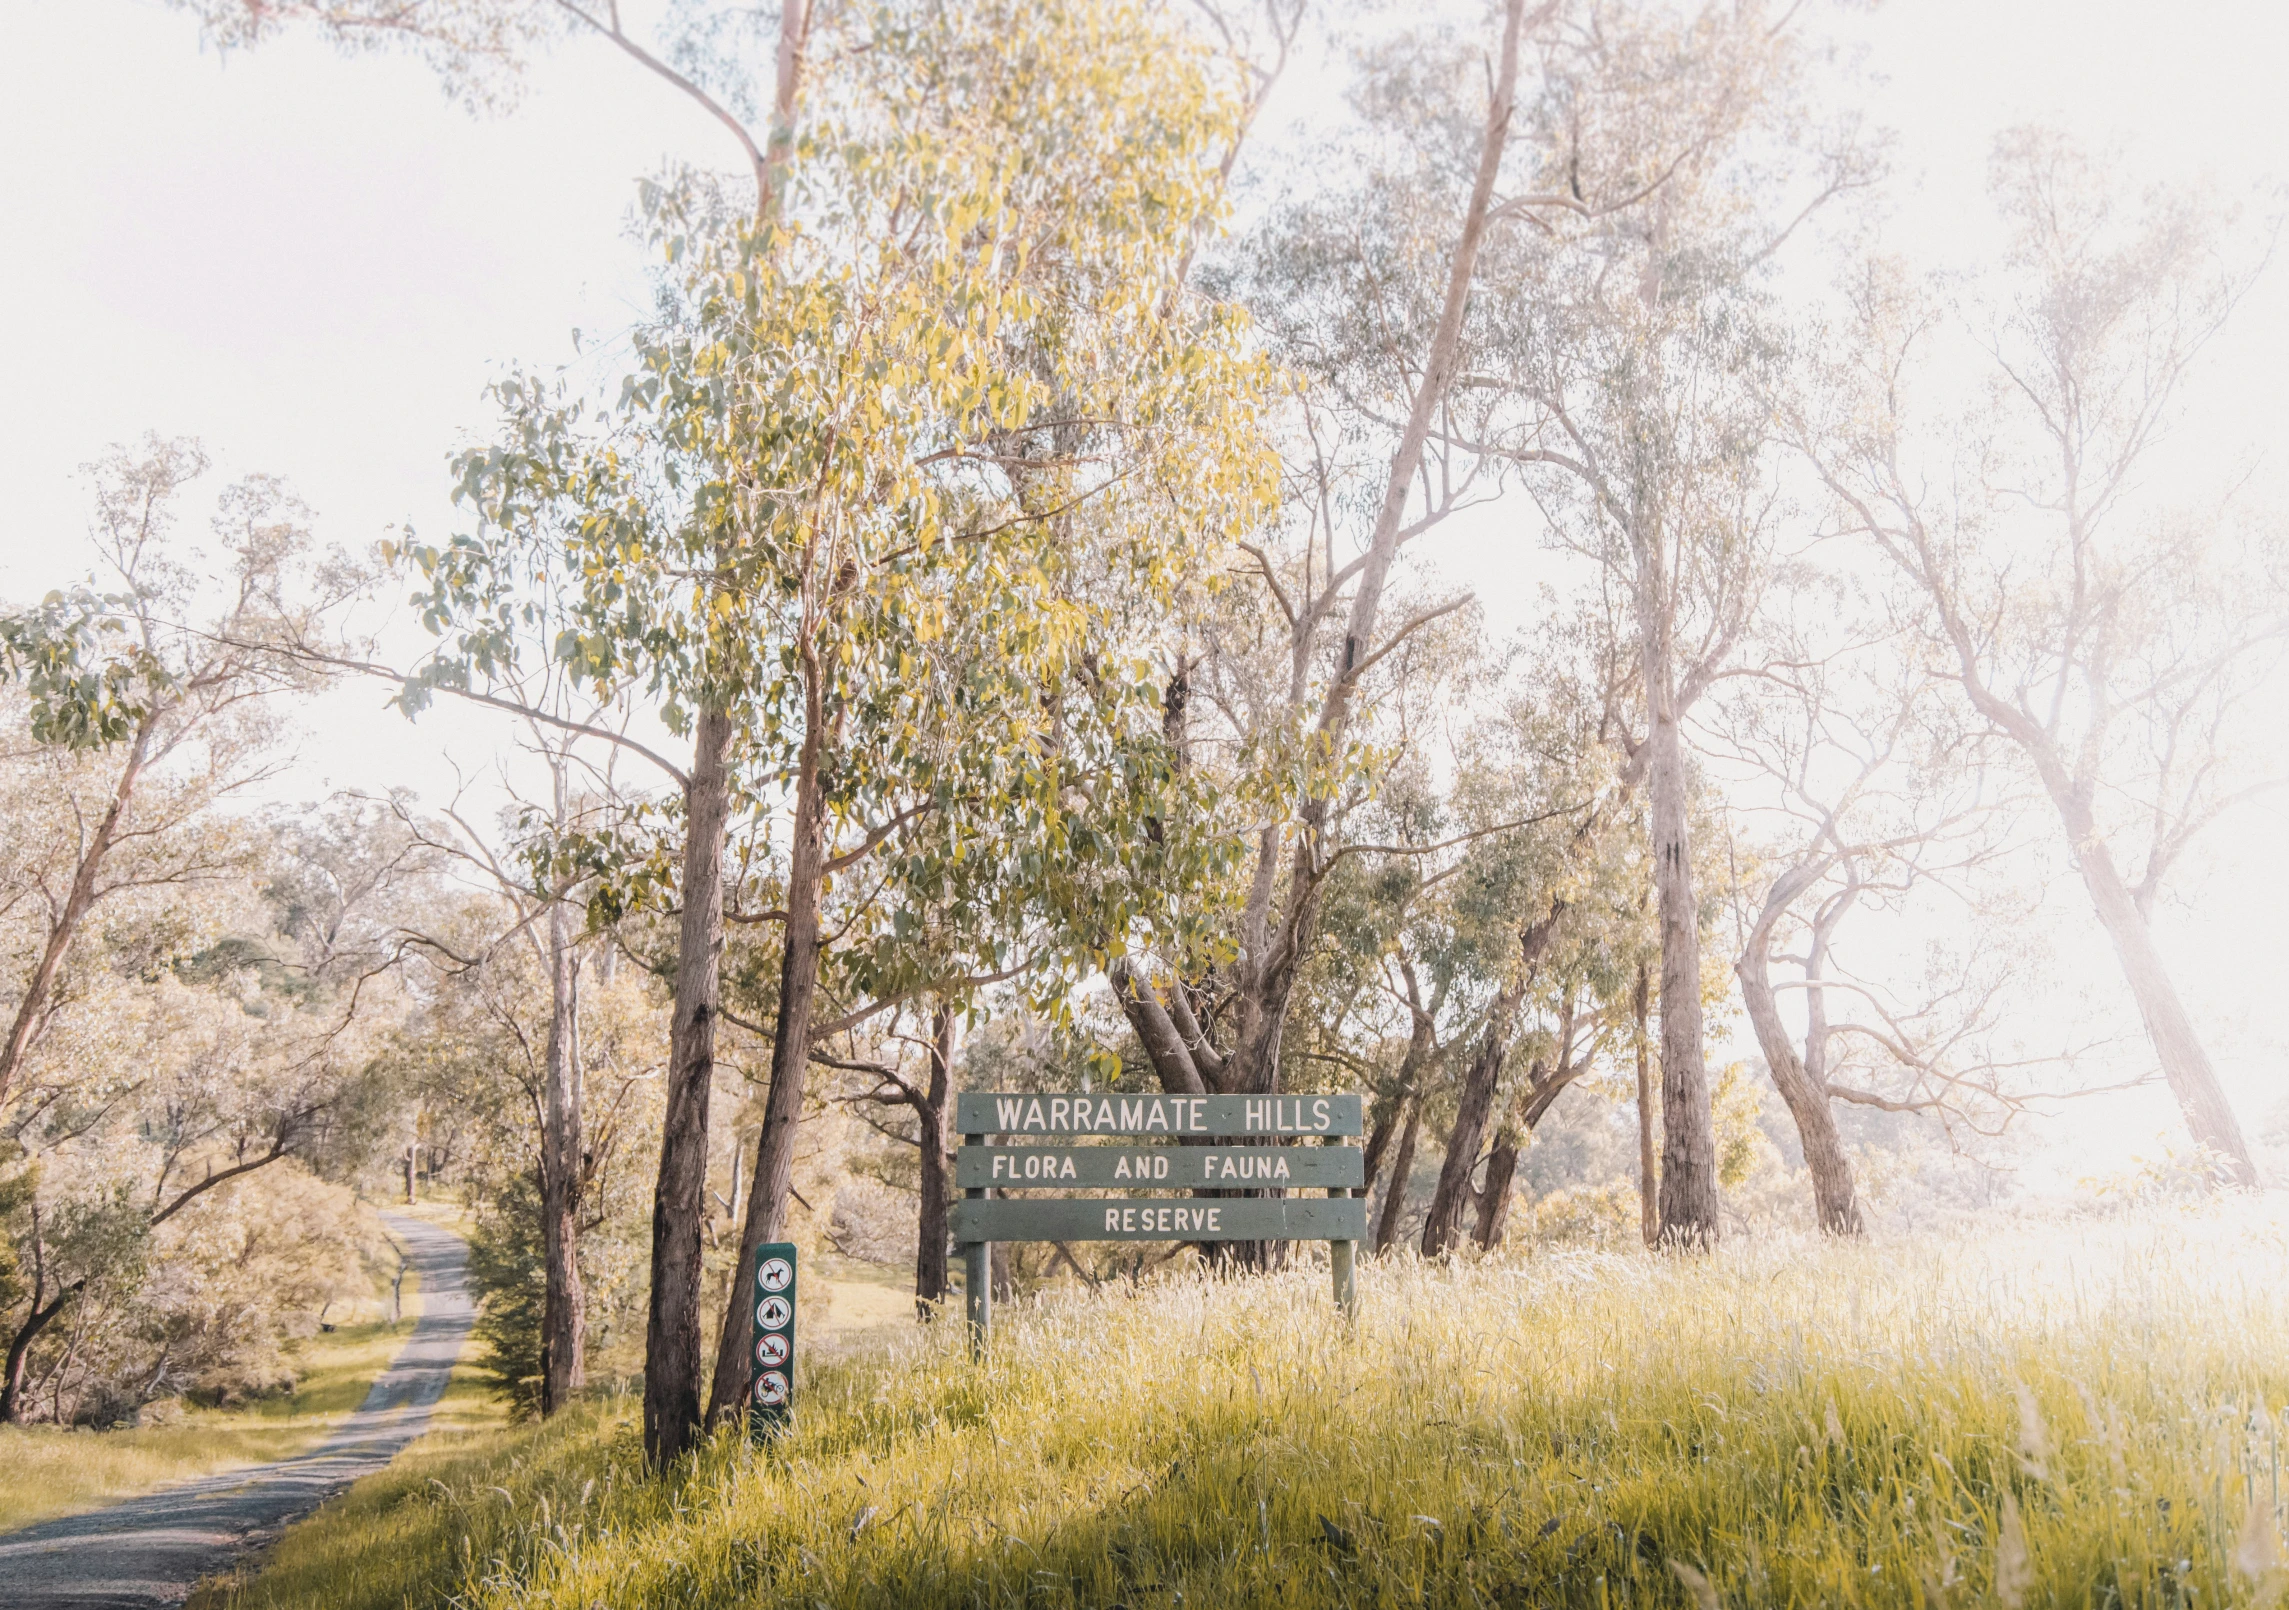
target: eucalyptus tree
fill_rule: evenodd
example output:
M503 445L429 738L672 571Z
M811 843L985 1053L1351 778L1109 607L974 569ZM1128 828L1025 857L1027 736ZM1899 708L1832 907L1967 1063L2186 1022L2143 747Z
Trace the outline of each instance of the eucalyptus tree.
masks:
M1496 13L1484 60L1449 36L1407 37L1365 73L1359 93L1370 112L1415 56L1433 58L1453 83L1483 84L1483 102L1434 140L1359 150L1376 182L1298 203L1273 221L1274 248L1226 282L1257 311L1278 352L1311 380L1291 423L1288 526L1244 551L1277 617L1265 624L1258 608L1201 610L1174 649L1165 707L1181 765L1218 760L1248 865L1220 908L1199 901L1177 930L1140 931L1136 950L1117 959L1109 978L1161 1084L1174 1092L1276 1090L1296 990L1318 943L1330 878L1341 861L1346 807L1360 797L1372 704L1396 685L1394 656L1465 599L1422 600L1395 624L1387 616L1404 547L1470 502L1471 464L1439 453L1437 423L1454 398L1473 283L1510 160L1520 63L1533 35L1557 9L1508 0ZM1399 313L1378 344L1357 339L1356 313L1387 290ZM1338 557L1339 533L1351 537L1353 551ZM1379 205L1411 195L1411 209Z
M1632 779L1619 774L1610 737L1617 701L1611 655L1579 613L1553 623L1530 641L1527 675L1507 687L1467 740L1453 792L1461 819L1499 830L1471 844L1450 904L1462 950L1487 980L1484 1010L1471 1023L1438 1181L1423 1223L1422 1252L1435 1257L1456 1245L1475 1206L1480 1244L1490 1244L1499 1229L1520 1144L1565 1089L1591 1068L1616 996L1614 954L1641 924L1626 885L1644 866L1636 847ZM1531 1053L1521 1074L1513 1059L1520 1048Z
M528 1063L539 1050L528 1093L539 1136L532 1171L542 1278L534 1406L544 1417L566 1406L585 1383L586 1317L579 1242L583 1202L602 1154L585 1130L585 1059L582 1049L582 978L599 944L584 944L595 877L583 854L636 815L623 795L616 746L596 743L584 729L625 728L626 710L579 698L560 666L543 660L528 676L504 666L505 700L527 710L521 749L546 781L542 799L525 798L504 765L500 781L509 801L495 830L471 820L459 797L445 804L436 818L424 817L407 799L392 800L397 820L435 853L489 889L499 901L497 931L478 938L416 935L425 955L450 976L504 971L504 951L526 951L547 985L546 1030L528 1037L514 1015L518 1053ZM631 869L616 866L608 874L624 886ZM606 907L616 889L594 903Z
M741 77L752 14L739 7L695 14L678 44L653 48L625 28L617 4L594 6L560 0L176 0L200 17L207 38L223 49L252 47L292 24L309 25L345 49L405 47L433 62L449 88L477 108L510 101L531 51L569 32L600 36L646 72L667 83L727 132L746 161L754 181L753 228L742 251L766 259L786 233L776 225L794 149L813 19L807 0L784 0L776 20L772 92L766 106ZM669 704L693 744L688 767L654 755L684 798L684 835L669 1113L663 1140L654 1264L653 1333L647 1345L647 1448L662 1462L682 1449L697 1418L699 1231L704 1201L708 1093L714 1073L722 942L722 875L731 797L732 711L747 669L733 621L742 613L737 592L700 589L706 601L691 616L703 629L680 665L688 672ZM494 704L512 704L499 690L483 686L507 645L479 631L430 664L405 703L410 714L426 693L440 688ZM735 556L725 554L723 570L737 572Z
M2251 254L2236 247L2231 223L2195 188L2126 193L2122 181L2056 135L2021 129L1997 142L1993 193L2011 239L1993 314L1971 331L1996 402L1966 415L1927 404L1922 354L1947 336L1951 323L1894 268L1876 266L1854 288L1856 370L1847 408L1804 435L1851 523L1918 596L1917 633L1983 725L2016 754L2048 800L2189 1130L2227 1181L2252 1186L2258 1178L2244 1135L2151 930L2155 902L2195 838L2237 802L2280 776L2258 750L2252 714L2289 641L2289 609L2272 522L2226 496L2168 498L2152 489L2156 449L2182 415L2198 360L2249 283Z
M271 777L279 764L279 699L311 690L321 678L282 649L328 635L335 608L356 590L359 578L330 560L312 558L303 509L280 482L257 475L226 489L217 501L210 550L176 532L180 503L209 462L195 442L153 438L90 465L98 573L28 609L0 615L0 677L21 687L27 756L48 770L68 806L12 831L2 918L25 927L0 1050L0 1112L5 1112L59 1004L55 989L71 949L92 912L133 892L225 876L244 849L229 834L204 831L218 810Z
M1730 773L1743 862L1735 975L1751 1027L1800 1140L1821 1231L1856 1236L1865 1228L1853 1166L1835 1115L1837 1102L1996 1130L2024 1106L2024 1068L1994 1052L2004 979L2021 961L2010 945L1985 938L1962 963L1935 934L1997 918L1995 872L2011 851L2012 802L1988 734L1965 722L1928 666L1900 653L1898 635L1852 606L1849 589L1830 577L1797 597L1799 622L1775 648L1777 665L1720 698L1703 741ZM1892 958L1914 950L1920 937L1929 975L1919 980Z
M354 1169L374 1134L373 1039L403 1002L396 980L404 891L426 873L419 851L368 813L321 811L263 831L247 823L149 826L158 842L136 846L156 864L178 864L187 839L236 853L208 861L199 876L119 889L107 903L107 922L77 951L68 993L50 1017L0 1134L25 1203L23 1264L36 1272L20 1312L11 1300L0 1421L23 1414L27 1380L53 1326L76 1324L75 1306L94 1293L123 1303L168 1259L167 1241L193 1223L212 1228L242 1184L305 1168ZM44 802L9 790L11 833L24 826L12 807ZM165 1371L154 1365L142 1390L155 1396Z
M696 181L655 189L652 217L667 258L663 315L635 334L636 370L599 434L545 390L512 386L504 445L465 459L463 484L483 533L418 555L449 651L439 678L486 676L497 610L541 567L575 579L557 654L592 680L638 679L722 756L722 785L688 793L680 969L715 963L693 913L714 900L690 844L716 843L735 804L788 818L781 905L766 915L781 935L771 1086L745 1219L749 1247L779 1232L813 1042L951 979L918 975L864 984L871 998L824 1022L817 1015L831 891L935 882L952 909L1069 876L1063 863L1093 838L1116 844L1133 795L1105 786L1091 799L1072 769L1077 711L1152 689L1101 626L1117 601L1164 593L1219 533L1252 520L1263 495L1251 424L1259 376L1234 317L1176 294L1197 225L1220 205L1217 159L1241 103L1217 92L1200 48L1144 16L1080 4L870 12L867 40L820 83L817 134L789 169L785 209L760 224L729 211ZM690 1151L691 1173L664 1156L647 1407L648 1448L663 1461L680 1451L697 1425L697 1189L710 1058L679 1052L666 1145ZM739 1407L746 1349L735 1341L718 1360L717 1406ZM848 961L859 972L891 953L860 945Z
M1551 40L1544 93L1532 106L1536 134L1555 154L1543 182L1559 192L1535 217L1544 227L1500 235L1472 382L1484 401L1454 428L1512 465L1541 505L1553 541L1603 569L1627 624L1642 727L1617 734L1649 805L1655 902L1660 927L1661 1239L1703 1246L1718 1236L1717 1163L1703 1030L1700 902L1694 886L1688 720L1697 702L1733 665L1792 520L1776 475L1770 399L1788 388L1789 324L1772 285L1778 251L1813 211L1870 180L1874 168L1850 120L1822 122L1804 87L1812 53L1789 19L1751 2L1697 7L1592 5L1570 14Z

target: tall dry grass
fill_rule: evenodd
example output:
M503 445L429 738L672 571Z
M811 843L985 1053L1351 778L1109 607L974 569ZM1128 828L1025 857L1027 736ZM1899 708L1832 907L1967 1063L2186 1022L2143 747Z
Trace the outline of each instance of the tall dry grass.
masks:
M972 1365L953 1327L811 1372L793 1434L763 1450L719 1439L671 1484L645 1481L626 1402L603 1401L547 1427L424 1452L289 1537L267 1574L217 1603L314 1606L840 1606L1861 1605L2215 1605L2281 1598L2279 1448L2289 1390L2289 1222L2277 1204L2241 1202L2201 1211L1835 1245L1788 1238L1742 1242L1705 1259L1552 1252L1449 1269L1395 1261L1365 1270L1361 1322L1334 1321L1321 1272L1052 1294L1006 1312L989 1361Z

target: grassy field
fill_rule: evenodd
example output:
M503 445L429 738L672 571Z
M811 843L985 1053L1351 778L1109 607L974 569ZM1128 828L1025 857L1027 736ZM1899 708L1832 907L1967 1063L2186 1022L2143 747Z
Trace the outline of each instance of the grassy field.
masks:
M1800 1605L2208 1606L2281 1600L2279 1456L2289 1389L2289 1225L2278 1205L2244 1202L2197 1212L1832 1246L1783 1238L1741 1243L1705 1259L1547 1252L1447 1269L1396 1261L1364 1271L1365 1314L1354 1330L1332 1321L1322 1272L1230 1283L1181 1278L1118 1293L1057 1292L1008 1313L988 1364L969 1364L952 1328L823 1362L802 1381L796 1430L762 1451L720 1439L669 1484L643 1479L631 1399L603 1397L545 1427L438 1436L286 1537L264 1574L205 1602L243 1607L940 1606Z

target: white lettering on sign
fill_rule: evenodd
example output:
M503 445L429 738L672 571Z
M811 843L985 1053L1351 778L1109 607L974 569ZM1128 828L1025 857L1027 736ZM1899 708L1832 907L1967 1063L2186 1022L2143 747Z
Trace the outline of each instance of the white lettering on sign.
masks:
M1046 1154L1024 1150L1006 1151L997 1149L992 1158L991 1177L996 1180L1019 1181L1078 1179L1074 1159L1068 1154Z
M1288 1160L1283 1152L1274 1152L1269 1156L1250 1153L1227 1153L1209 1152L1202 1155L1202 1179L1207 1180L1288 1180L1291 1176Z
M1249 1133L1326 1133L1334 1121L1329 1101L1325 1098L1297 1098L1263 1097L1244 1101L1244 1124Z
M1171 1235L1220 1231L1221 1207L1115 1205L1104 1208L1103 1229L1108 1234L1157 1233Z
M1000 1097L995 1102L996 1127L1005 1132L1026 1133L1172 1132L1197 1134L1207 1132L1207 1097L1156 1097L1112 1099L1081 1096L1048 1098ZM1283 1127L1290 1132L1303 1132L1313 1127L1303 1121L1303 1099L1275 1102L1288 1119ZM1275 1106L1274 1097L1250 1103L1250 1124L1257 1123L1255 1108ZM1331 1121L1323 1100L1317 1128L1325 1129Z

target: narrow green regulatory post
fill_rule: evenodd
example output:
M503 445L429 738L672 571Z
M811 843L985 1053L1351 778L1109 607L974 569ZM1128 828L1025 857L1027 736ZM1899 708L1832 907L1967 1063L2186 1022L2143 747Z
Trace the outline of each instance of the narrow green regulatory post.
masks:
M754 1368L749 1420L750 1437L756 1441L774 1437L784 1430L791 1417L794 1353L797 1249L792 1243L767 1243L757 1247L754 1287L755 1303L752 1345Z
M1355 1272L1356 1240L1339 1239L1329 1242L1334 1302L1347 1321L1356 1321L1358 1314L1358 1301ZM1332 1186L1328 1188L1329 1198L1347 1197L1351 1194L1348 1186ZM1356 1158L1358 1153L1331 1141L1328 1148L1340 1150Z
M968 1331L972 1357L982 1357L990 1338L991 1322L991 1244L981 1240L964 1242L965 1296ZM970 1148L982 1146L984 1137L971 1132L963 1137L963 1156L968 1157ZM965 1200L980 1200L988 1194L986 1188L973 1186L964 1189Z

